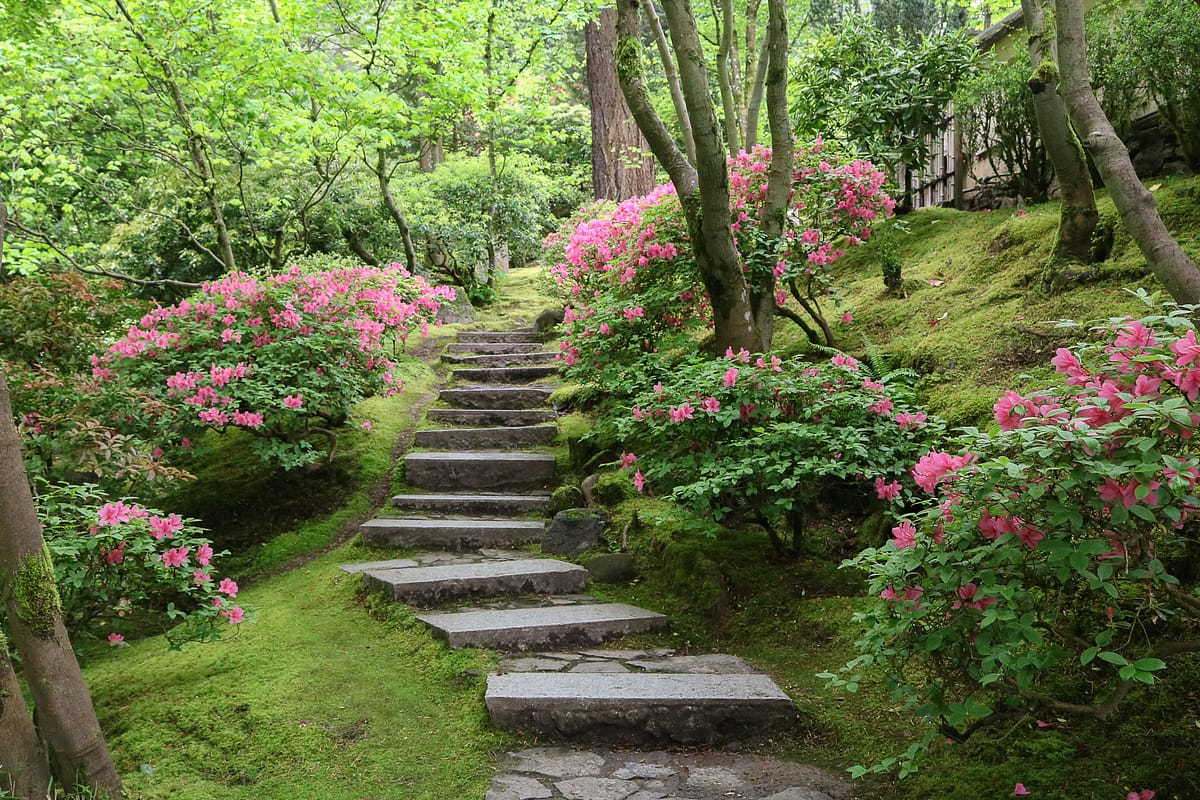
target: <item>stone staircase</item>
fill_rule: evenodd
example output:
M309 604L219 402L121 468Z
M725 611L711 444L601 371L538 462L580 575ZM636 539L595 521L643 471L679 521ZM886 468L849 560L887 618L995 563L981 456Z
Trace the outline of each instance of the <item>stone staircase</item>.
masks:
M412 557L342 566L345 572L362 575L363 584L423 610L417 616L451 647L477 647L522 654L505 660L488 678L485 702L495 725L580 740L623 743L712 744L793 724L796 712L789 697L770 679L734 656L676 656L671 650L587 650L614 638L666 628L665 615L626 604L599 602L585 593L589 573L582 567L550 558L534 558L520 547L541 540L556 461L550 450L529 449L548 445L555 438L555 411L547 405L553 387L538 382L555 376L555 353L545 352L531 331L463 332L442 357L457 384L440 391L442 407L428 410L426 420L443 428L417 431L414 450L404 457L405 482L416 491L393 497L394 514L370 520L359 528L364 545L425 550ZM488 800L571 796L547 787L545 793L515 794L494 782ZM639 800L666 795L639 794Z

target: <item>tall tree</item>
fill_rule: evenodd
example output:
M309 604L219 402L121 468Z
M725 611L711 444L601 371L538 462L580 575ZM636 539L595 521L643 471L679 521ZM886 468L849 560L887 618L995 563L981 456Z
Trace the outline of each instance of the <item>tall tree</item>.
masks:
M12 638L18 653L37 712L38 726L55 757L55 773L68 792L85 786L98 798L123 798L122 784L105 742L85 683L65 630L55 580L23 463L6 378L0 371L0 589ZM15 754L27 759L32 746L26 746L25 755Z
M1079 133L1084 147L1091 155L1128 230L1146 259L1147 265L1177 302L1191 304L1200 303L1200 271L1163 224L1152 195L1141 182L1132 165L1128 151L1104 113L1091 86L1084 33L1084 12L1082 0L1058 0L1056 25L1063 97L1072 123Z
M616 8L610 7L601 10L598 20L589 22L585 28L587 80L591 121L592 186L594 199L620 200L649 193L655 184L655 165L648 144L633 120L619 85L613 60L616 44Z
M716 347L761 351L767 346L756 324L731 227L730 202L726 149L711 95L705 56L690 4L685 0L667 0L663 3L687 109L692 122L696 148L696 164L689 161L654 108L645 83L639 32L639 0L618 0L616 66L620 84L633 115L658 160L672 180L682 206L698 271L708 292L713 310Z
M1033 71L1028 83L1032 95L1039 134L1055 172L1061 196L1061 204L1059 228L1052 255L1045 272L1046 283L1054 285L1063 266L1070 263L1085 264L1090 260L1092 235L1099 220L1090 176L1081 146L1071 125L1063 99L1058 90L1057 48L1053 38L1046 39L1043 0L1022 0L1022 10L1029 36L1028 49ZM1053 10L1055 0L1045 0L1049 9Z

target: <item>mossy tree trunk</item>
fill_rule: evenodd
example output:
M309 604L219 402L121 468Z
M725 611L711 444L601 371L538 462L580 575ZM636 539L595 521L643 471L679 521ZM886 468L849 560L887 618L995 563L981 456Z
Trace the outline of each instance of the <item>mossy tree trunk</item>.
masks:
M1091 155L1126 227L1146 259L1148 266L1176 302L1187 304L1200 303L1200 271L1163 224L1152 195L1142 184L1133 167L1127 150L1101 108L1090 83L1084 34L1084 12L1082 0L1058 0L1056 25L1061 74L1061 90L1070 118L1086 149Z
M122 785L105 742L80 669L64 627L56 584L23 464L5 375L0 371L0 589L13 642L21 658L23 670L37 710L39 726L55 760L55 772L67 791L86 786L97 798L123 798Z
M1061 196L1060 221L1053 252L1045 273L1045 281L1050 286L1057 284L1062 269L1071 264L1085 264L1090 261L1093 234L1099 219L1090 176L1082 148L1069 119L1064 101L1058 90L1059 77L1057 53L1053 33L1047 38L1043 1L1052 9L1054 0L1022 0L1022 10L1029 36L1029 53L1033 71L1028 83L1032 95L1038 131L1054 169Z
M8 791L12 795L23 800L46 797L50 780L46 752L37 734L19 682L9 658L7 641L0 632L0 792Z
M639 0L618 1L616 64L618 79L634 119L675 186L684 214L698 271L710 297L714 315L715 345L719 351L729 347L759 352L768 348L755 324L749 293L732 233L726 151L709 88L709 80L696 23L686 0L667 0L663 3L675 52L684 99L692 123L696 149L695 165L681 150L653 106L644 79L639 32Z

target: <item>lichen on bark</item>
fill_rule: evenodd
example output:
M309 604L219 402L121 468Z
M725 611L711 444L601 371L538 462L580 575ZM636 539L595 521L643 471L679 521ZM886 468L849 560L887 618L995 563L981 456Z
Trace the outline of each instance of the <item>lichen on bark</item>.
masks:
M40 555L32 555L24 559L12 579L12 590L18 604L18 616L38 637L49 637L54 634L55 621L61 609L61 603L57 588L52 564L48 552Z

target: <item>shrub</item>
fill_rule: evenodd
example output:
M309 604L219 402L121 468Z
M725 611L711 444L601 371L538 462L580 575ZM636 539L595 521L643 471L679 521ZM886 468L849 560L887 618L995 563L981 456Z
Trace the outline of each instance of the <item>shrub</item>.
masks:
M391 336L403 341L415 327L427 332L442 299L455 296L449 287L431 287L396 263L386 267L346 266L317 261L264 280L238 272L206 284L203 290L178 304L152 310L101 355L93 357L93 374L105 387L101 400L110 404L125 430L167 449L185 447L205 430L244 429L255 436L252 446L264 461L289 468L314 462L322 456L310 440L315 434L328 440L327 457L334 456L337 429L348 424L354 405L373 393L400 391L387 356ZM136 401L128 401L129 392L144 392Z
M1055 389L1023 395L1008 391L993 407L998 425L987 431L968 429L953 448L926 453L911 470L920 494L908 497L912 511L894 528L891 542L846 562L869 572L869 589L882 601L858 618L867 628L857 645L860 653L831 683L854 688L862 668L881 669L896 701L929 722L929 735L902 757L873 767L912 766L912 760L936 737L964 738L979 725L1019 709L1107 718L1140 685L1153 685L1174 655L1195 649L1200 610L1194 514L1200 506L1196 491L1200 462L1192 440L1200 423L1200 349L1189 307L1137 320L1110 320L1094 329L1102 340L1059 349L1052 362L1064 382Z

